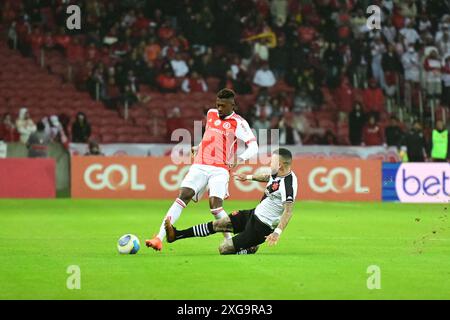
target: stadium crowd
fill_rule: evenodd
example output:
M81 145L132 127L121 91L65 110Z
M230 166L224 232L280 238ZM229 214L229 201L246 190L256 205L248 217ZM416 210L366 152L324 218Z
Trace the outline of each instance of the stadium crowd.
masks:
M19 50L26 55L38 55L40 50L60 50L76 68L75 81L79 90L88 90L93 98L98 97L111 109L125 103L131 105L151 99L139 89L144 85L162 93L186 93L205 92L221 87L233 88L238 95L255 95L255 100L251 108L243 111L254 129L280 128L282 144L402 145L411 124L399 122L398 111L410 112L411 118L422 121L410 129L419 128L426 139L430 138L431 111L450 106L450 9L446 1L434 0L316 0L147 0L98 0L80 1L58 0L6 0L2 8L2 21L8 28L8 43L12 48L17 38ZM81 30L69 31L64 28L67 15L64 9L71 3L80 5L83 16ZM371 30L367 26L366 7L375 4L382 9L382 28ZM89 130L77 128L72 141L87 141ZM2 122L3 132L15 125L8 115ZM418 96L421 92L426 103L421 115ZM333 116L322 119L320 115L331 112ZM23 130L16 125L22 139Z

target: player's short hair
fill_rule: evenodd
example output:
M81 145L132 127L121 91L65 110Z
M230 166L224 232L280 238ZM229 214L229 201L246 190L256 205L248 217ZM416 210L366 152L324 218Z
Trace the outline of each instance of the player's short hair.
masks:
M222 89L217 93L217 98L222 99L233 99L234 101L236 94L235 96L235 92L233 90L226 88Z
M292 154L288 149L284 148L280 148L276 150L272 153L279 155L282 159L282 161L288 164L291 164L292 162Z

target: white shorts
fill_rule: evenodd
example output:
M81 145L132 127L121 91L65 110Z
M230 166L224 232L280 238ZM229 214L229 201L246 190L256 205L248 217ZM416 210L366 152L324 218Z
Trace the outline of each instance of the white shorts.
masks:
M216 197L222 199L226 199L228 195L229 172L226 169L209 165L193 164L190 168L182 182L181 187L189 188L195 191L195 195L193 199L196 202L201 199L207 188L209 189L209 197Z

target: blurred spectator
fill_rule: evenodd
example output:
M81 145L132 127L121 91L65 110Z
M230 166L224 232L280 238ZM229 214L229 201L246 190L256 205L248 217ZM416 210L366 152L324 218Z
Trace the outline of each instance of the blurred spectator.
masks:
M382 66L382 59L383 55L387 50L382 38L381 35L377 35L371 45L371 49L372 63L371 62L372 75L376 82L378 82L383 88L385 85L384 73Z
M327 130L325 133L324 137L320 140L322 140L320 144L325 145L338 145L338 141L335 135L331 130Z
M91 126L88 121L86 116L83 112L79 112L76 116L76 119L72 126L72 142L77 143L87 143L91 135Z
M258 61L267 62L269 59L269 47L266 42L268 40L264 39L260 39L255 42L253 50L254 52L254 58Z
M341 54L338 50L336 43L330 43L328 48L325 52L323 58L323 62L326 69L326 82L329 87L334 89L339 85L339 81L341 73L341 69L343 66L344 62Z
M367 125L363 128L362 141L362 145L367 146L378 146L383 144L384 142L384 136L382 131L378 124L377 125L376 119L374 115L370 115L369 118Z
M235 92L240 95L244 95L251 94L253 90L252 86L251 81L247 73L243 71L240 71L237 76L236 80L232 81L232 85L234 89Z
M0 141L9 142L15 142L19 141L20 136L12 119L11 114L7 113L5 113L2 118L0 124Z
M412 20L407 19L405 22L405 26L404 28L400 30L400 34L403 36L404 40L404 44L407 48L410 45L415 45L420 39L420 37L418 33L414 28L416 23Z
M268 131L259 131L262 130L266 130L270 129L271 125L271 124L267 116L263 111L255 121L253 121L252 129L256 130L256 135L258 139L258 142L263 142L267 143L267 139L268 139L267 135Z
M300 136L300 140L308 141L320 141L321 137L323 137L325 133L325 129L321 128L317 128L315 122L305 116L305 114L297 111L293 112L293 117L288 111L284 114L289 116L287 117L292 117L293 126L296 131Z
M437 101L440 97L442 93L441 75L442 65L437 51L435 48L431 48L430 52L424 62L425 76L426 89L427 95L430 100L430 102L436 109L437 105Z
M165 72L157 76L156 81L158 87L161 92L166 93L176 92L178 88L177 82L171 71L166 70Z
M85 58L85 50L83 46L80 42L78 38L74 38L73 42L68 45L66 55L69 62L70 63L75 63L82 62Z
M379 88L375 79L371 79L369 82L369 87L364 90L363 97L365 108L365 112L374 115L378 118L380 113L384 111L385 107L385 98L383 94L383 91Z
M411 129L408 133L404 135L404 137L401 142L401 145L406 148L407 152L408 160L410 162L424 162L426 154L426 143L423 132L420 122L415 121Z
M179 78L187 75L189 71L189 68L186 62L181 58L181 54L177 53L175 56L175 58L170 61L171 66L173 70L175 77Z
M292 115L287 113L279 123L278 128L279 126L280 132L279 143L282 145L296 145L301 144L301 138L299 134L295 128Z
M270 49L269 59L270 67L277 79L282 79L285 75L288 68L289 56L288 47L287 49L285 38L281 37L276 47Z
M17 45L18 39L18 37L16 29L16 21L12 22L8 30L7 38L8 38L7 42L10 49L15 49L13 48Z
M37 127L37 131L33 132L30 136L27 143L28 153L28 158L48 158L48 147L51 141L50 136L46 133L45 126L42 122L38 122Z
M100 146L97 141L91 140L88 144L88 152L84 155L87 156L104 156L104 155L101 151Z
M181 86L183 92L187 93L200 92L206 92L208 91L208 87L205 80L195 71L193 71L190 77L184 79Z
M389 146L398 147L400 146L400 143L403 138L403 132L399 125L398 119L394 116L393 115L390 119L390 123L385 129L386 144Z
M444 33L442 38L440 41L436 42L436 45L439 50L441 56L446 56L450 54L450 33L447 31L448 32Z
M310 111L313 109L314 103L313 99L310 97L305 89L300 89L295 95L294 97L293 110L301 112Z
M288 14L289 7L288 9L289 1L287 0L272 0L270 6L270 10L273 21L272 22L278 26L281 27L285 24Z
M263 88L269 88L275 85L276 81L275 77L273 73L269 68L269 66L267 63L263 64L261 68L256 71L253 81L253 83Z
M37 130L36 126L30 116L27 108L21 108L19 112L19 116L17 120L16 121L16 128L20 135L20 141L24 144L26 144L31 134Z
M290 111L290 109L282 95L277 95L279 96L274 97L270 100L270 104L272 107L272 117L280 117L286 113Z
M397 37L397 30L393 24L391 19L388 18L382 28L382 33L389 45L394 45L396 37Z
M403 67L400 59L395 49L396 49L394 44L389 44L387 52L383 54L382 59L382 65L384 77L384 90L386 97L386 102L388 110L393 110L395 101L394 101L397 91L397 87L400 83L400 77L403 73Z
M400 12L403 17L413 20L415 20L418 10L417 12L417 7L414 0L405 0L404 2L400 2Z
M365 122L366 121L364 112L360 103L356 103L352 111L349 115L349 137L351 144L357 146L361 145L362 139L362 132Z
M446 57L442 71L443 88L442 103L444 105L448 107L450 107L450 55Z
M350 82L347 77L343 77L339 86L334 92L334 95L335 101L340 111L349 112L351 112L352 109L354 104L354 90Z
M403 54L401 59L404 71L404 76L406 81L409 81L415 83L419 83L420 65L419 56L416 50L415 49L414 45L409 45L407 51Z
M448 134L448 130L444 126L443 120L437 120L435 129L432 131L431 148L431 157L434 162L445 162L449 159L450 141Z
M351 24L352 30L355 36L359 36L364 33L367 23L367 19L362 9L358 9L357 11L352 14L352 17L350 22Z
M257 102L255 105L254 113L257 118L259 118L261 114L263 114L268 117L271 117L272 113L272 107L270 103L270 101L268 97L263 95L260 95L257 100Z
M145 48L145 57L146 61L150 61L153 62L157 59L158 59L161 53L161 47L156 41L154 37L151 37L146 47Z
M126 104L130 107L139 102L139 98L131 88L129 85L126 85L124 89L124 91L121 96L122 98L122 102L124 105Z
M48 119L49 118L45 118L41 121L44 125L45 130L46 134L50 137L51 141L56 143L60 143L66 146L68 146L69 141L66 134L64 129L60 121L58 116L54 115L53 115Z
M167 133L167 140L171 142L171 136L173 132L174 131L180 128L183 128L184 123L182 118L181 111L179 107L174 107L169 113L168 111L168 116L166 121Z

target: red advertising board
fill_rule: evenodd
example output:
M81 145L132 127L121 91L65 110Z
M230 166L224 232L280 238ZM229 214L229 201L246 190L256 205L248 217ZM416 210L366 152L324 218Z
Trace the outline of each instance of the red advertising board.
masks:
M0 159L0 198L54 198L56 194L55 165L55 159L39 159L9 158L7 159Z
M77 198L146 199L172 199L177 196L180 184L189 169L189 165L174 164L169 157L83 157L73 156L72 161L72 197ZM298 177L298 200L361 201L381 201L381 161L373 160L320 160L296 159L293 164L293 169ZM265 188L264 183L252 182L240 182L231 177L229 185L230 199L239 200L260 199ZM255 165L244 165L237 168L236 173L252 174L258 171L270 169Z
M300 198L306 200L337 201L381 201L382 177L381 172L382 162L377 160L340 159L328 160L317 159L315 160L300 160L296 161L297 174L300 186L299 189Z
M83 157L73 156L72 161L72 198L148 199L172 199L178 195L179 187L190 166L182 164L174 164L169 157ZM252 199L256 197L261 197L264 186L256 182L240 182L230 178L229 191L232 199ZM254 171L255 166L241 166L238 172L250 174Z

